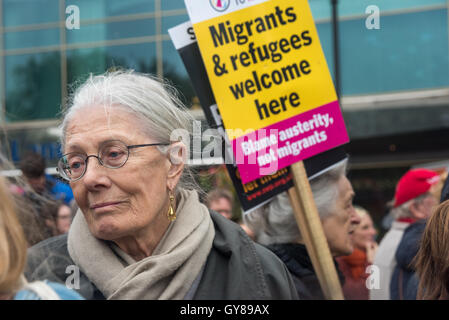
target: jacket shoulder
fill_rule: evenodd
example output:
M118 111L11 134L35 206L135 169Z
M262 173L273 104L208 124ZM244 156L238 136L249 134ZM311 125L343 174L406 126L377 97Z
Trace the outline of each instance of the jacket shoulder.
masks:
M104 298L95 286L81 271L71 258L68 251L67 242L67 234L59 236L53 237L40 242L28 249L27 256L27 262L25 270L25 276L29 282L33 281L46 280L62 284L69 284L82 296L87 299L100 299Z
M295 285L291 275L286 266L273 252L263 246L253 242L257 255L260 259L264 274L271 297L270 299L299 299L297 293Z
M39 274L46 275L51 273L55 275L60 275L59 268L74 264L68 253L67 244L67 235L61 235L44 240L29 248L27 252L27 264L25 272L26 275L29 280L39 280L32 278L39 275ZM47 267L53 267L50 269L45 269L39 268L44 265Z
M253 242L239 225L223 217L217 213L211 211L211 215L215 229L215 236L212 248L207 260L201 280L194 298L197 299L298 299L292 279L285 266L271 251Z
M405 270L409 271L413 271L413 267L410 266L410 264L418 252L419 248L420 241L426 225L424 222L417 222L412 224L406 229L398 246L395 253L395 257L399 265Z

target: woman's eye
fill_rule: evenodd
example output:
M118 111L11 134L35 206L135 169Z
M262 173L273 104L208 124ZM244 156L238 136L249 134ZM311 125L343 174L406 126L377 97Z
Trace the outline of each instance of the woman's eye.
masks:
M79 169L81 166L82 165L81 162L74 162L70 164L70 169L74 170L75 169Z
M116 150L118 151L110 151L107 153L107 157L110 159L115 159L123 156L124 154L125 153L121 150Z

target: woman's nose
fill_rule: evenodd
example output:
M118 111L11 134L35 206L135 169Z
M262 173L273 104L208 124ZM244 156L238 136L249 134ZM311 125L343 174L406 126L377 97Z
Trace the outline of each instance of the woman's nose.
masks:
M96 156L89 156L86 160L86 171L81 179L86 187L87 189L95 190L99 188L109 186L110 182L105 171L108 168L106 168L100 164L100 159Z

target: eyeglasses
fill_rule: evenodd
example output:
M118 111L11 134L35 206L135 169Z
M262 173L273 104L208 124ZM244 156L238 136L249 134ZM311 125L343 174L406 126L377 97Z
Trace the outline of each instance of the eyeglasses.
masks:
M131 149L143 147L165 145L170 145L167 143L158 143L134 145L127 145L123 142L118 140L110 140L112 141L107 141L101 145L97 155L87 155L80 153L74 152L63 155L58 162L57 170L62 178L71 182L77 181L83 177L87 169L87 165L89 157L94 157L98 159L99 163L103 166L108 168L115 169L122 167L127 161L129 157L129 150Z

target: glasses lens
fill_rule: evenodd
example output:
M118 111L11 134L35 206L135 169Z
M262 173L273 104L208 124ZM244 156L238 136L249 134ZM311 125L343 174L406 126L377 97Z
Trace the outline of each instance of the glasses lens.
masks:
M111 141L102 146L100 153L100 158L103 164L104 165L110 168L116 168L120 167L124 165L128 158L128 150L127 146L123 143L119 141Z
M64 156L59 160L58 167L60 170L61 174L65 179L69 180L73 180L77 179L82 176L85 170L85 165L86 165L84 157L81 155L71 153L73 154L68 154Z

